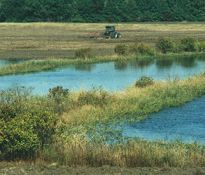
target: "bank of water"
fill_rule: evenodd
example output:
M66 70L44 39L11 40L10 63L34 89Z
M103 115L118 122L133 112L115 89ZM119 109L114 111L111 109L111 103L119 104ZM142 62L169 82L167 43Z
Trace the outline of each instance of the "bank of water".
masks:
M6 89L17 86L23 86L27 87L32 88L34 93L42 95L47 93L49 89L58 86L62 86L71 90L79 90L84 89L88 90L94 87L100 87L106 90L111 91L116 91L121 90L134 84L136 80L143 76L149 76L156 80L183 79L205 72L205 59L190 57L186 58L175 59L169 59L142 61L138 61L134 60L126 61L102 63L94 64L86 64L70 65L65 68L57 69L56 70L37 73L26 74L22 75L14 75L4 76L0 77L0 89Z
M153 141L153 140L172 141L178 140L189 143L197 142L205 145L205 97L201 98L193 101L186 104L182 106L166 109L165 109L160 112L152 114L148 118L143 121L135 123L125 125L122 130L123 130L123 135L127 137L136 138L140 138Z

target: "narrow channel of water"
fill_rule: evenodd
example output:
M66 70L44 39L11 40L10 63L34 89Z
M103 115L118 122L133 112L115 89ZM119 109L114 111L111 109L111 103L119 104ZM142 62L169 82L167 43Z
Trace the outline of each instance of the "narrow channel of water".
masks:
M166 109L158 113L150 115L150 118L138 123L134 123L123 127L123 135L129 137L135 137L142 138L148 140L162 140L166 141L179 140L189 143L196 142L203 144L205 144L205 97L195 100L184 105L179 107L172 108Z
M36 73L20 75L13 75L0 77L0 89L6 89L17 86L23 86L33 88L33 92L36 94L46 94L49 89L58 86L62 86L71 90L90 89L94 87L101 87L106 90L110 91L114 91L121 90L125 88L134 84L136 80L143 76L149 76L156 80L165 80L177 78L182 79L205 72L205 59L200 59L192 57L188 57L174 60L167 60L169 59L154 61L136 61L114 62L94 64L75 65L71 65L66 68L58 69L51 71Z

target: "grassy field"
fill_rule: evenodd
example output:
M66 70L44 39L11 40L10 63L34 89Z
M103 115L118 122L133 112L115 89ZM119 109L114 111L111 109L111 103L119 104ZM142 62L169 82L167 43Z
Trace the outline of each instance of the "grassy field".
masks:
M117 30L122 33L123 37L117 40L95 39L90 39L89 37L92 32L103 32L106 24L95 24L63 23L0 23L0 59L19 58L31 59L54 58L72 58L76 49L84 48L88 47L92 49L92 56L98 56L113 55L115 45L121 43L127 43L127 44L139 42L147 43L153 45L159 37L171 37L174 39L178 39L189 36L201 40L205 40L205 23L158 23L116 24Z

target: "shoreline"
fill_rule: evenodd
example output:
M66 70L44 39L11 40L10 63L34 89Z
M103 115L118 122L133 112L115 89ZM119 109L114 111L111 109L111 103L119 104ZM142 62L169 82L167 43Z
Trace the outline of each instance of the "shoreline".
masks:
M183 53L174 53L162 54L158 54L151 56L136 55L124 56L120 56L116 55L104 57L97 57L82 59L83 58L69 59L54 58L42 60L29 60L21 63L8 65L0 68L0 76L10 75L14 75L32 73L36 73L46 71L54 70L58 68L62 68L74 64L72 65L81 64L98 64L107 62L122 61L127 61L135 59L137 60L144 61L148 61L151 59L155 60L160 59L173 59L178 57L195 56L205 56L205 52L187 52ZM163 58L166 57L168 58ZM18 60L17 58L16 61Z

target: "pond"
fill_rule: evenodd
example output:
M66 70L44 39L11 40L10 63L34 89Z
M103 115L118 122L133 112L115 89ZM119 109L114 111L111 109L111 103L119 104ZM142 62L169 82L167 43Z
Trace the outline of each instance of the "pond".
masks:
M38 94L46 94L50 88L58 86L62 86L71 90L79 90L84 89L88 90L94 87L100 87L106 90L111 91L115 91L122 90L127 87L132 86L135 82L138 79L142 76L149 76L156 80L165 80L177 78L182 79L201 73L205 71L205 58L184 57L186 58L170 59L138 61L134 60L121 62L111 62L94 64L74 65L67 66L66 68L58 69L51 71L36 73L20 75L13 75L0 77L0 89L5 89L17 86L23 86L33 88L33 93Z
M146 140L162 140L166 141L179 140L189 143L196 142L203 144L205 144L205 107L204 109L205 101L205 97L195 100L184 105L179 107L171 108L163 110L158 113L151 114L149 118L141 122L131 124L123 127L123 135L129 137L135 137L142 138Z

